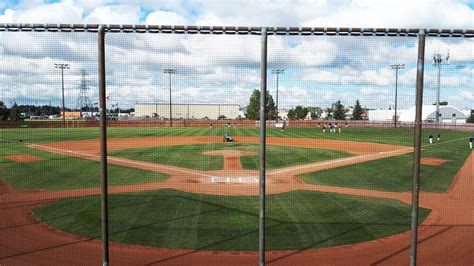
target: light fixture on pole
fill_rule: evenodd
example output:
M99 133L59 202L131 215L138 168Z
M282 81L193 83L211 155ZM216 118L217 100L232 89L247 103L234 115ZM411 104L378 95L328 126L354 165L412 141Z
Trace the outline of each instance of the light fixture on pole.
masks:
M396 76L395 91L395 104L394 125L395 129L397 126L397 119L398 121L397 112L397 106L398 88L398 75L399 69L403 69L405 68L405 64L394 64L390 65L392 69L395 69Z
M439 111L440 91L440 83L441 69L441 65L448 65L449 63L449 50L445 58L443 58L443 55L439 53L435 53L433 56L433 64L437 67L438 71L437 80L437 90L436 109L436 114L435 123L439 123L440 114Z
M55 63L54 65L56 69L57 68L61 69L61 73L62 89L62 113L63 127L65 127L65 106L64 89L64 69L70 69L70 65L69 64L59 63Z
M284 69L275 69L271 71L271 74L276 74L277 79L276 80L276 101L277 121L278 119L278 102L279 96L278 92L279 78L279 74L283 74L284 73Z
M172 127L172 104L171 87L171 74L176 74L178 70L169 68L170 69L165 69L162 71L166 74L169 74L169 106L170 104L169 111L170 127Z

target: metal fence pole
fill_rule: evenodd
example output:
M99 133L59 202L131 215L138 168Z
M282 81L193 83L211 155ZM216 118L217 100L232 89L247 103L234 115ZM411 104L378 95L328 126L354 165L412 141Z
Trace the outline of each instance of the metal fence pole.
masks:
M259 155L259 266L265 266L265 182L266 148L266 113L265 109L266 103L267 79L267 29L262 26L261 35L261 82L260 105L260 116Z
M103 264L105 266L109 265L109 234L108 225L109 227L108 218L108 179L107 156L107 134L106 129L107 125L106 102L106 88L105 65L105 32L104 25L100 25L98 32L98 56L99 86L100 116L100 122L101 136L100 140L101 158L101 209L102 231L102 242Z
M419 32L418 49L417 74L416 93L416 113L414 135L414 145L413 168L412 191L412 202L411 225L411 232L410 265L415 266L417 261L417 244L418 222L418 212L419 190L420 162L421 143L422 127L421 119L422 115L423 95L424 66L425 44L425 30L421 29Z

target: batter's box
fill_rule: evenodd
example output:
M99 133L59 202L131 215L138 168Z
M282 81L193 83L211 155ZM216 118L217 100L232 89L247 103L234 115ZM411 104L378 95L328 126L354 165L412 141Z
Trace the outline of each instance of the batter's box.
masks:
M220 177L214 176L212 177L211 178L211 183L220 183L239 184L252 184L260 182L258 177Z

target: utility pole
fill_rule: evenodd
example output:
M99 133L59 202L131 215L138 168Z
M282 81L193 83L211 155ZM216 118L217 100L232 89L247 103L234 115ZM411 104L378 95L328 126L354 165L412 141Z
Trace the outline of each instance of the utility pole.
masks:
M57 68L61 69L61 73L62 89L62 113L63 127L64 129L66 124L65 121L65 107L64 88L64 69L70 69L70 65L69 64L59 63L55 63L54 65L56 69Z
M276 80L276 104L277 118L277 122L278 120L278 94L279 96L278 92L279 78L279 74L283 74L284 73L284 69L275 69L271 71L272 74L276 74L277 79Z
M443 55L439 53L435 53L433 56L433 64L437 67L438 71L437 80L437 91L436 110L436 115L435 122L437 123L441 122L439 121L440 115L439 111L440 93L440 83L441 69L441 65L448 65L449 63L449 50L445 58L443 58Z
M392 69L395 69L396 75L395 92L395 107L394 124L395 129L397 126L397 105L398 87L398 75L399 69L403 69L405 68L405 64L394 64L390 65Z
M165 69L162 71L166 74L169 74L169 106L170 104L169 110L170 122L169 126L172 127L172 105L171 82L171 74L176 74L177 72L177 70L175 69L171 69L171 68L169 69Z

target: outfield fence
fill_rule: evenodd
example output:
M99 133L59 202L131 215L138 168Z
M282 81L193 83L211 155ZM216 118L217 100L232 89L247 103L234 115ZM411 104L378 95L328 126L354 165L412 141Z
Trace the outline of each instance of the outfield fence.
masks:
M1 219L0 265L29 263L96 264L100 260L105 264L227 265L232 263L265 265L400 264L473 264L474 223L468 213L472 207L472 152L467 144L473 132L474 88L474 30L264 27L217 27L136 25L0 24L0 146L0 185L0 210L13 219ZM40 223L79 236L81 240L73 241L50 230ZM38 221L26 229L17 221L29 220L32 211ZM127 245L152 246L149 250ZM7 244L14 234L19 240Z
M78 128L101 127L98 120L89 121L73 120L67 120L64 125L61 121L0 121L0 128L61 128L65 126L67 128ZM229 120L178 120L174 122L173 127L208 127L211 125L214 127L224 127L227 125L234 127L259 127L259 121L249 120ZM169 127L169 122L165 121L147 120L110 120L106 122L108 127ZM330 120L345 128L393 128L393 122L389 121L384 122L364 121ZM450 130L461 131L474 131L474 124L469 123L463 124L438 124L431 122L422 123L422 127L428 129ZM323 128L328 122L328 120L291 120L285 122L285 126L290 127L319 128ZM415 123L409 122L400 122L396 125L400 128L414 128ZM278 121L273 120L266 121L267 127L275 128Z

